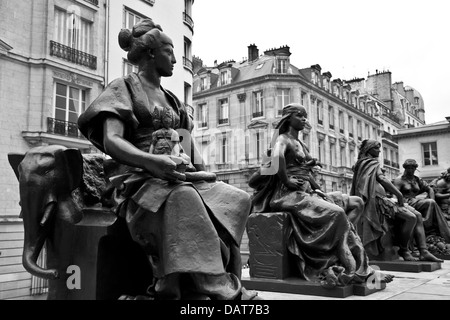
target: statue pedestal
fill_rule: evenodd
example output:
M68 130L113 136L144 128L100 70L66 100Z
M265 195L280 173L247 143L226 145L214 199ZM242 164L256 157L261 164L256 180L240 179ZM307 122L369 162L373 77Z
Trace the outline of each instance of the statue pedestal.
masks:
M247 231L249 239L250 259L249 258L250 270L250 276L242 278L243 286L252 290L267 291L330 297L343 298L353 295L366 296L386 288L386 283L377 283L376 285L364 284L353 284L345 286L340 286L330 289L325 288L318 282L307 281L296 277L295 270L291 264L289 258L291 258L286 245L287 237L287 232L290 222L289 213L283 212L268 213L252 214L249 218L247 226Z
M441 263L437 262L417 261L405 261L401 260L387 261L382 261L370 260L370 265L373 267L377 267L381 270L389 271L410 272L416 273L423 272L432 272L441 269Z

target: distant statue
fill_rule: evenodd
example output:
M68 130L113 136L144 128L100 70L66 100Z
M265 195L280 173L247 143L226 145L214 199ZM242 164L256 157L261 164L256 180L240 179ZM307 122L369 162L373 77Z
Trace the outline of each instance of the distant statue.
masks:
M361 197L365 203L364 212L357 226L358 232L369 255L373 257L382 257L385 251L392 250L393 243L399 246L398 254L406 261L416 261L409 248L410 241L414 240L420 252L419 260L443 262L428 251L426 241L423 219L421 214L409 206L405 206L403 194L385 176L378 159L380 153L381 143L375 140L368 139L362 142L359 153L357 162L354 167L354 173L351 194ZM388 192L397 197L397 203L387 196ZM394 243L388 240L394 231ZM395 224L395 229L391 227Z
M246 192L224 183L215 181L215 175L207 172L191 136L193 125L184 105L175 95L161 86L161 78L172 76L175 62L173 42L152 19L144 19L131 30L122 30L119 37L120 46L128 53L128 60L139 67L139 72L114 80L79 118L79 129L98 149L107 154L118 164L117 175L110 178L114 187L115 211L119 217L125 218L132 238L144 248L153 270L153 283L148 291L152 299L208 299L227 300L255 298L257 293L245 291L241 283L242 266L240 252L240 245L251 206L250 197Z
M438 204L443 212L444 216L445 216L446 220L450 220L450 167L446 171L442 172L441 176L432 181L429 185L434 189L435 195L435 199Z
M432 234L441 236L448 244L450 241L450 229L444 214L435 200L435 191L422 179L415 175L418 165L414 159L408 159L403 163L404 173L396 178L393 183L400 191L402 193L407 204L411 206L422 214L426 235L430 235ZM426 194L427 198L421 198L420 195L424 193Z
M271 152L270 162L263 165L249 180L249 186L255 189L253 200L254 214L272 212L289 212L290 222L287 233L286 245L293 258L292 262L299 277L304 280L313 281L327 280L334 278L334 285L346 285L350 283L362 283L371 275L377 272L382 282L389 282L393 279L392 275L382 274L369 267L367 254L353 225L342 208L330 201L324 200L327 196L318 189L314 190L311 169L317 164L317 160L312 158L306 145L298 139L299 132L304 129L307 122L307 113L305 108L299 104L290 104L283 108L283 116L277 128L279 132ZM331 285L326 281L324 285Z

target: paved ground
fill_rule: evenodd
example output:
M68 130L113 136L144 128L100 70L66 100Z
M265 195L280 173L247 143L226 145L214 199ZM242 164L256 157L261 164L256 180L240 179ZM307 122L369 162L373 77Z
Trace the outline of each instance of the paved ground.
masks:
M433 272L428 272L412 273L388 271L387 272L396 276L393 282L389 283L385 289L365 297L357 296L352 296L345 298L335 298L307 295L290 294L262 291L258 291L260 297L266 300L450 300L450 259L441 264L442 268ZM245 268L243 276L248 277L249 270Z

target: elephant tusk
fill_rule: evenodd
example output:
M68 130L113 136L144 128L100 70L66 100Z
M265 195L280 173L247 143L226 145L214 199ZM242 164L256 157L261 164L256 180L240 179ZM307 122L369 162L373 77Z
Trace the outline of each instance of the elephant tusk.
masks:
M51 202L46 206L43 217L40 223L42 227L43 226L44 227L50 219L55 210L57 203L55 202Z

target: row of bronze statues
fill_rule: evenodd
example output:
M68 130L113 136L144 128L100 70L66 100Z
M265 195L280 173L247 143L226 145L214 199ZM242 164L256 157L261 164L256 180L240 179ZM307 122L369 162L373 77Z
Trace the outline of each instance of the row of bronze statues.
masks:
M320 163L310 155L307 146L297 138L307 123L307 111L300 104L291 104L285 107L270 154L271 161L265 164L249 179L249 185L256 190L253 196L237 188L216 180L215 175L207 172L190 134L194 126L184 106L175 95L161 86L161 77L171 77L176 62L172 40L150 19L144 19L131 30L123 30L119 36L119 44L128 54L128 60L139 67L139 71L113 81L79 118L79 129L98 149L111 158L105 162L103 194L97 200L125 222L132 240L140 245L148 258L151 283L142 295L150 299L208 299L219 300L258 299L257 293L243 288L240 246L249 215L265 212L288 212L292 221L286 243L300 279L315 281L333 273L339 285L362 283L375 274L385 283L391 282L394 277L369 267L369 259L380 256L398 246L398 254L405 260L441 261L426 249L426 232L436 232L450 242L450 232L445 215L432 197L448 204L448 174L436 183L438 190L436 194L420 179L414 176L415 162L405 162L405 175L392 182L385 177L379 162L380 143L372 140L363 141L354 171L353 186L350 194L322 192L311 172ZM52 281L62 276L53 270L45 270L35 263L46 238L55 213L64 221L75 224L83 219L81 210L71 195L80 183L84 160L73 150L55 147L44 147L31 150L24 159L13 161L20 184L22 211L25 226L24 265L29 272ZM34 197L38 190L55 188L53 194ZM418 200L415 195L428 191L431 199ZM418 258L414 254L413 245L419 249ZM51 177L59 177L56 184Z

